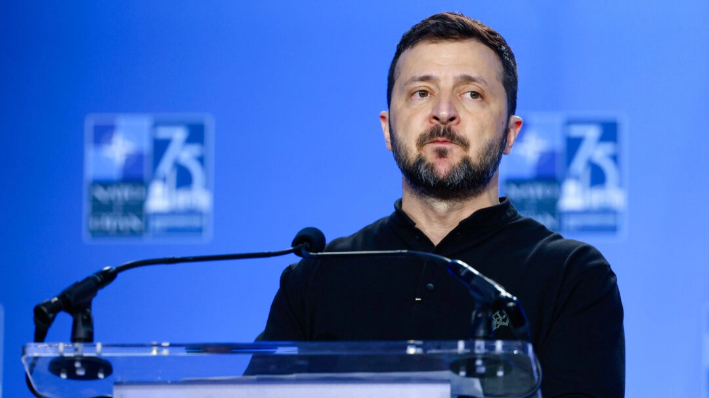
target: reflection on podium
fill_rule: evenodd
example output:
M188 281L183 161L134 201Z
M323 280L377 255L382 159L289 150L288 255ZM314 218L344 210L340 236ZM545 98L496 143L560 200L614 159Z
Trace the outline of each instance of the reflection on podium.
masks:
M465 341L351 342L262 342L238 344L160 344L128 345L31 343L24 347L22 360L33 387L41 396L62 398L113 397L119 398L176 397L184 398L269 397L399 397L536 397L541 381L540 369L530 343L519 341L487 340Z

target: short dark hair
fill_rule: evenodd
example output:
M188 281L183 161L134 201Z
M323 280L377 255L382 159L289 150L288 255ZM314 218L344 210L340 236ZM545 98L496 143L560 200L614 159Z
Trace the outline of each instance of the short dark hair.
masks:
M472 39L477 40L491 49L498 55L503 67L503 75L501 79L507 95L508 116L513 115L516 109L518 78L516 61L513 53L503 37L493 29L479 21L467 17L460 13L445 12L430 16L414 26L405 33L397 45L396 51L390 66L388 76L387 105L391 106L391 98L396 77L396 69L399 58L403 52L422 42L457 41Z

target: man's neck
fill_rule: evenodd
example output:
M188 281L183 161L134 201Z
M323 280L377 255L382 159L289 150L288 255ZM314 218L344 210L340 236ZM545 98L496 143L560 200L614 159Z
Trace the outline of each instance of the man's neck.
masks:
M477 210L499 204L498 176L496 174L481 194L475 197L446 201L421 195L411 188L406 180L403 181L402 210L416 223L416 227L422 231L436 246L463 220L467 218Z

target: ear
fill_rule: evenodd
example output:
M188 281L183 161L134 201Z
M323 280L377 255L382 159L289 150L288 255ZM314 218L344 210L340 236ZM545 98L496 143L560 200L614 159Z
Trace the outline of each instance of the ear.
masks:
M392 150L391 142L390 138L389 119L389 112L387 111L381 111L379 117L380 115L380 120L383 133L387 149L390 151Z
M507 143L503 152L506 156L510 154L515 141L518 135L523 123L522 119L518 116L512 115L509 119L508 129L506 133L507 133Z

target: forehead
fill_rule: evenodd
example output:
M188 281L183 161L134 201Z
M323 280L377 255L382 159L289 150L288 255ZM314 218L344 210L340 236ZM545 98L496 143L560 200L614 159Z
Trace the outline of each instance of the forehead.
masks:
M412 76L429 75L442 79L446 77L454 77L461 74L478 75L491 82L495 81L502 85L503 67L497 54L491 49L479 41L474 39L455 41L424 41L405 51L401 55L396 65L395 85L402 83Z

